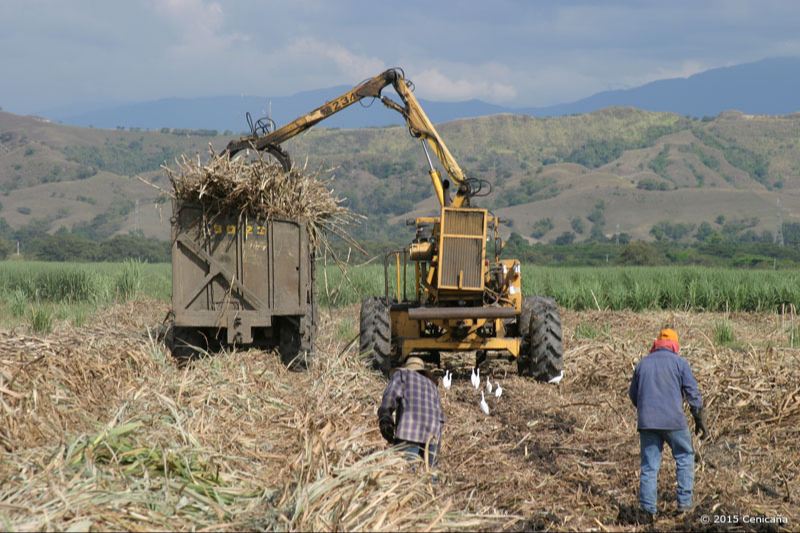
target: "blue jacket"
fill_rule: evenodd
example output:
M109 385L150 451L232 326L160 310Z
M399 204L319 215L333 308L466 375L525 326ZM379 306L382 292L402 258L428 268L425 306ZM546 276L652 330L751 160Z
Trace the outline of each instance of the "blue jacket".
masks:
M638 411L638 430L652 429L673 430L689 428L683 408L684 396L693 414L703 407L702 399L695 378L687 361L669 349L663 348L651 353L642 359L635 368L629 391L630 399Z

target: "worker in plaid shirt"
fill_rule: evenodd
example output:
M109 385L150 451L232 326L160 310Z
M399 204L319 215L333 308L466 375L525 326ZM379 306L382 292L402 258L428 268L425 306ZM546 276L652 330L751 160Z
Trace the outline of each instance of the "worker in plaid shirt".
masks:
M420 458L433 468L437 465L442 428L445 421L435 378L430 371L426 370L422 359L418 357L409 357L403 367L393 370L378 410L378 416L381 434L391 444L399 445L408 455L410 460Z

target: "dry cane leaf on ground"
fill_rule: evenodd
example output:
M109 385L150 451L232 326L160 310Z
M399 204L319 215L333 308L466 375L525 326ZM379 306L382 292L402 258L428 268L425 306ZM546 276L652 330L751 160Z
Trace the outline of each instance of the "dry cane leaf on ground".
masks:
M219 353L179 369L155 334L166 304L133 301L106 312L87 327L76 329L62 323L47 339L0 331L0 521L5 529L19 531L48 530L238 530L340 531L477 529L485 520L449 508L448 503L432 497L430 477L409 472L403 459L385 447L373 423L373 403L382 386L381 379L351 355L322 355L309 373L288 372L276 355L257 351ZM321 354L339 354L342 349L322 340Z
M442 364L454 374L452 390L441 390L447 421L438 490L434 494L428 477L411 475L380 439L375 417L385 379L368 369L337 335L339 321L358 317L355 306L322 323L318 357L309 373L288 372L277 355L256 350L221 353L179 369L154 334L169 304L133 301L102 312L90 326L77 329L61 323L47 338L6 331L0 335L0 520L6 528L20 531L81 529L170 530L472 530L635 531L643 527L618 522L619 508L636 504L639 462L634 410L626 394L634 364L645 354L658 330L667 323L681 332L682 353L693 367L707 406L711 438L697 443L696 499L705 513L788 517L787 530L797 530L800 460L796 443L800 435L800 350L789 347L778 315L732 315L740 345L719 347L706 339L719 315L687 313L564 312L565 377L557 387L517 377L513 362L488 361L481 372L504 385L503 398L488 397L490 417L479 411L480 394L468 382L473 358L446 356ZM674 466L667 450L658 484L662 514L653 526L658 531L701 530L700 515L674 516ZM574 334L579 323L607 326L595 339Z

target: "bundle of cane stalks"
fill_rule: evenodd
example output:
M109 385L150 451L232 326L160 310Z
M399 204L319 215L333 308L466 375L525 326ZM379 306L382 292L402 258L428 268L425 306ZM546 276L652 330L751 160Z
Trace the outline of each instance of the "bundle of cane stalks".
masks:
M332 188L333 177L322 179L321 175L330 172L321 170L310 172L306 167L293 167L288 173L278 164L265 159L259 152L254 160L244 157L231 158L227 155L218 155L210 148L210 159L203 163L199 157L193 158L182 155L175 169L163 166L172 184L175 198L182 201L201 203L208 212L236 214L241 218L247 217L261 219L306 217L313 244L328 247L326 232L337 235L358 249L358 246L346 231L346 227L358 224L363 217L341 205L344 200L334 196Z

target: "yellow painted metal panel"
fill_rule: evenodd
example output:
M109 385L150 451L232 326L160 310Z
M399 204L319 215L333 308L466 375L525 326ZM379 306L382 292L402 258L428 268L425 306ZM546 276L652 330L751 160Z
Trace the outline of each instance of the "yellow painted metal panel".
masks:
M482 209L450 208L446 207L442 209L438 278L438 289L447 289L467 291L482 291L484 287L484 269L487 211Z
M438 338L410 338L402 340L402 355L404 357L414 351L421 350L458 351L489 350L499 351L504 350L508 351L512 356L517 357L520 351L520 339L516 338L480 338L472 342L449 340L446 341Z

